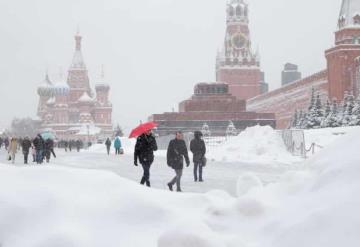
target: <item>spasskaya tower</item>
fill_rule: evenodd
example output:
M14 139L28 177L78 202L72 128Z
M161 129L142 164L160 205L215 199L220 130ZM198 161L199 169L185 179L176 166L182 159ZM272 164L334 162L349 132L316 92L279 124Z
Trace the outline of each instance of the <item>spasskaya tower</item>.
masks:
M239 99L247 100L261 94L262 92L263 74L260 68L260 58L258 52L253 52L252 47L249 26L249 13L248 4L243 0L230 0L227 5L227 23L225 39L223 49L217 54L216 71L216 78L218 82L228 83L229 87L229 92Z

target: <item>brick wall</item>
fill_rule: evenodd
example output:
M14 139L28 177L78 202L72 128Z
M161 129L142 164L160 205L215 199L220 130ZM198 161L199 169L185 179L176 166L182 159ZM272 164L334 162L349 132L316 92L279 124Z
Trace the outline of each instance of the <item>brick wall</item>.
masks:
M309 105L312 88L319 92L323 100L326 101L328 97L328 89L327 70L325 70L290 84L281 88L259 96L247 101L247 111L254 111L264 113L275 113L277 128L282 129L289 127L292 116L295 110L307 109Z

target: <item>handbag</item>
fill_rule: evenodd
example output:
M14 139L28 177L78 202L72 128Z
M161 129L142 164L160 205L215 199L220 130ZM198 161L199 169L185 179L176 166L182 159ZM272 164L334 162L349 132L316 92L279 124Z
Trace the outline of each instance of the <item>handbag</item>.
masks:
M207 163L207 159L204 155L203 158L201 160L202 166L205 167L206 167Z
M124 149L122 148L120 148L120 155L123 155L124 153Z

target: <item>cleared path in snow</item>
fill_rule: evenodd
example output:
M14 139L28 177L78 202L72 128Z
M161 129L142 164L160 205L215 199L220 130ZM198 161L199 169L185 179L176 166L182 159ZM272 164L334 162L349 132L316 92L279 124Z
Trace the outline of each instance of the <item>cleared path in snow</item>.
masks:
M233 195L236 193L236 185L238 177L243 174L250 172L258 176L265 184L277 181L279 177L285 172L298 169L297 165L292 166L280 164L250 164L238 162L237 163L215 162L210 161L204 171L204 178L205 182L196 184L193 180L193 164L184 170L184 175L182 179L182 190L185 192L195 192L202 193L217 189L224 190ZM83 151L79 153L75 152L68 152L66 153L61 150L56 150L58 158L52 159L50 164L46 164L47 166L55 165L75 168L90 169L98 169L110 171L115 173L122 177L138 182L141 178L142 174L142 170L141 166L135 167L133 164L133 155L116 156L112 154L109 156L105 154ZM159 189L167 189L167 184L174 176L174 171L167 166L165 158L157 155L151 169L151 179L152 187ZM18 152L15 166L24 167L22 163L23 159L21 152ZM6 159L6 155L2 149L0 152L0 159Z

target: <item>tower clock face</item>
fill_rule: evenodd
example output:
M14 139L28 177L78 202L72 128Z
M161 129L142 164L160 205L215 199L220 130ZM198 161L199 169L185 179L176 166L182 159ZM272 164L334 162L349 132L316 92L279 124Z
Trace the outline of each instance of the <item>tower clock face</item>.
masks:
M232 45L234 47L237 49L241 49L245 48L245 47L247 43L247 38L243 35L241 33L237 33L233 35L231 39Z

